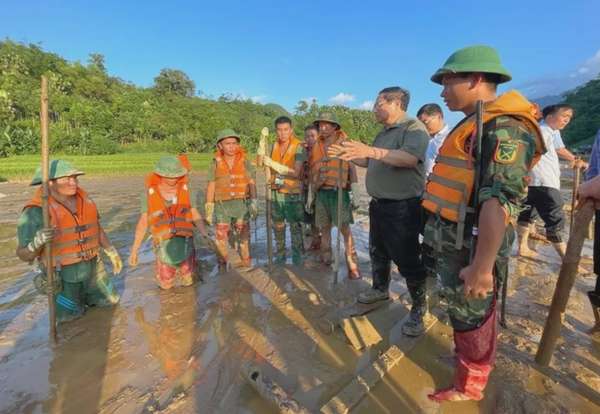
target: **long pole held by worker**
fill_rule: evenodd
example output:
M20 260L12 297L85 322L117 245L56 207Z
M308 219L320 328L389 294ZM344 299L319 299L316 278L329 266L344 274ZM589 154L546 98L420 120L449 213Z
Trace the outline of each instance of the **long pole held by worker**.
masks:
M48 197L49 199L49 186L48 182L49 174L49 154L48 131L48 84L46 76L41 76L41 107L40 112L41 134L42 175L42 201L43 227L46 228L50 227L50 219ZM49 312L49 335L52 343L57 344L56 321L56 317L54 297L54 288L55 284L54 279L54 270L52 264L52 258L51 245L47 244L44 248L46 277L47 281L47 292Z
M580 178L580 169L576 164L574 167L574 174L572 190L571 212L570 213L570 223L569 234L572 234L573 230L574 216L574 212L576 204L579 184Z
M341 218L342 214L342 209L343 197L342 190L343 168L343 162L340 158L338 166L337 191L337 224L337 229L336 248L334 266L334 284L337 284L338 280L338 275L340 267L341 243L341 228L342 222Z
M272 254L272 222L271 217L272 211L270 182L271 178L271 169L265 165L263 157L259 155L257 158L257 165L261 168L264 164L265 178L265 186L266 218L267 247L268 265L268 271L271 272L273 259ZM264 127L261 131L261 140L265 140L268 136L269 132L268 128Z
M564 258L561 267L553 297L542 335L538 350L535 357L535 362L543 366L548 366L560 335L560 332L569 297L577 275L582 249L587 233L588 226L595 212L593 201L586 201L577 211L574 216L574 222L573 231L568 241Z

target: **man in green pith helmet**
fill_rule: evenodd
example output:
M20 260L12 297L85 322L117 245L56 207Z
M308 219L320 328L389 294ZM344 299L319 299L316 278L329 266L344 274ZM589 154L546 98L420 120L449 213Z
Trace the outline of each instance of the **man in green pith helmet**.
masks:
M256 196L255 173L255 168L248 159L244 150L240 145L240 136L233 129L226 129L219 132L217 136L217 147L212 166L209 170L205 210L206 219L210 226L213 222L213 212L216 220L216 244L219 254L219 262L221 269L225 268L228 258L228 243L232 229L236 232L239 243L239 251L242 267L251 267L250 246L250 227L249 220L256 218L258 211Z
M294 265L302 265L304 249L303 243L302 224L304 217L302 186L302 179L303 165L306 159L305 151L301 141L296 137L292 128L292 120L286 116L280 116L275 121L277 139L268 155L266 137L262 137L256 155L263 157L265 165L271 169L271 180L270 184L272 205L272 216L276 247L275 264L285 264L286 258L285 236L286 232L286 221L289 225L291 237L292 251L292 261Z
M146 177L145 189L141 197L141 213L136 227L135 236L129 259L129 264L135 267L138 263L138 251L149 227L152 236L156 260L156 279L160 288L167 290L174 287L178 276L182 286L189 286L193 284L197 270L193 234L196 229L205 237L206 233L200 212L196 209L196 197L190 187L188 176L188 171L183 165L179 157L168 155L160 158L153 172Z
M52 160L49 169L49 202L50 228L43 228L42 203L42 188L38 187L33 197L25 206L18 221L17 228L18 247L16 253L21 260L31 262L37 259L42 270L49 265L53 266L56 273L55 297L57 322L65 322L82 316L88 306L109 306L118 303L119 296L107 274L99 254L102 250L111 261L113 273L118 274L122 268L122 262L116 248L112 246L99 221L99 215L95 204L78 184L78 177L85 174L65 160ZM47 289L46 278L39 274L34 281L40 291ZM41 168L38 168L31 183L32 187L42 184ZM52 264L45 263L44 247L51 246Z
M437 160L428 179L422 203L427 215L424 233L424 261L441 279L441 293L448 301L448 311L454 331L456 370L453 385L446 389L439 390L428 396L434 401L481 400L495 361L497 334L496 297L507 277L509 256L514 237L514 231L509 219L516 217L527 191L527 173L545 150L542 135L536 120L534 106L515 90L497 96L497 85L511 80L511 76L501 63L497 51L491 47L478 45L460 49L450 56L445 63L430 79L443 86L442 95L449 110L461 112L466 116L449 134L440 148ZM481 148L477 150L475 112L478 100L483 102L483 124ZM477 234L473 260L469 259L473 234ZM481 159L476 158L480 150Z

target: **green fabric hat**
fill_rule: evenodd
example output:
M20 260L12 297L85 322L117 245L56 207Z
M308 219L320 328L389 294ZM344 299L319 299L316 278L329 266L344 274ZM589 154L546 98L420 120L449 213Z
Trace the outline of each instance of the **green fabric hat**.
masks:
M318 123L322 121L327 122L334 124L336 124L338 128L341 128L341 125L338 120L336 115L334 113L330 112L322 112L313 123L314 125L318 126Z
M49 164L49 173L48 175L50 180L57 179L62 177L66 177L84 175L84 172L77 169L69 162L64 160L51 160ZM40 185L42 182L42 172L41 166L37 168L33 178L30 185Z
M483 45L475 45L460 49L452 54L446 61L442 67L435 72L430 81L441 84L443 76L450 73L474 73L472 72L497 74L500 78L499 83L509 82L512 78L509 72L501 63L498 52L494 48Z
M187 174L188 172L181 163L181 161L175 156L171 155L167 155L160 158L158 162L155 167L154 172L158 175L162 177L169 178L178 178L183 176Z
M237 139L239 143L241 139L239 135L232 129L224 129L218 132L216 140L217 144L223 139L232 137Z

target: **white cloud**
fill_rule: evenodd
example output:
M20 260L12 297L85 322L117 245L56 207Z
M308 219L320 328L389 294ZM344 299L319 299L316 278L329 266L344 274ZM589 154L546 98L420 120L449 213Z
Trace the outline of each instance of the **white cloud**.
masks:
M359 109L367 110L371 110L373 108L374 102L375 101L370 100L366 100L361 104L359 105Z
M267 97L267 95L257 95L251 97L250 100L255 103L264 103L264 102Z
M520 84L516 86L527 96L531 98L537 98L552 95L558 95L582 85L595 78L600 72L600 49L594 55L578 65L568 72L549 74L535 78Z
M355 98L352 94L341 92L336 95L330 98L329 102L335 105L346 105L351 102L352 102L356 99Z

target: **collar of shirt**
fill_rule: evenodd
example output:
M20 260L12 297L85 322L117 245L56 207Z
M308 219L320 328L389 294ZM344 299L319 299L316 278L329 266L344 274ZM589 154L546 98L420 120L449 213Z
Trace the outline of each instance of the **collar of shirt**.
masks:
M441 139L448 135L449 131L449 127L448 124L444 124L443 128L435 134L432 138L432 139L436 140Z
M384 130L386 131L391 129L396 128L403 124L406 120L406 114L404 114L401 119L400 119L395 123L391 125L384 125Z

